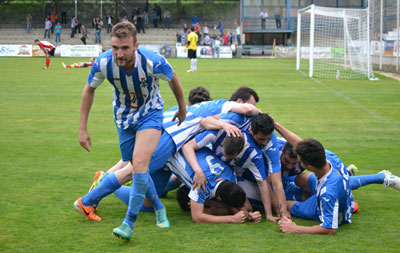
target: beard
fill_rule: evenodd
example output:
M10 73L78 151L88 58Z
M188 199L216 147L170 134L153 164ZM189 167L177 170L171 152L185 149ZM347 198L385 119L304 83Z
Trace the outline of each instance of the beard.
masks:
M118 67L126 68L130 67L133 67L134 63L134 58L132 57L133 58L121 57L116 57L115 60L116 58L115 62Z

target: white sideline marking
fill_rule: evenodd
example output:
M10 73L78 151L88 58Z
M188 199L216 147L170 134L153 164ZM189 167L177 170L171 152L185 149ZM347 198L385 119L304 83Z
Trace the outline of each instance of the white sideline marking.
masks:
M377 114L365 107L354 101L336 89L323 82L312 77L311 79L317 83L328 88L332 91L346 100L352 104L366 112L379 119L389 124L399 130L400 130L400 126L397 124ZM300 71L299 72L301 73L306 76L307 76L304 72Z

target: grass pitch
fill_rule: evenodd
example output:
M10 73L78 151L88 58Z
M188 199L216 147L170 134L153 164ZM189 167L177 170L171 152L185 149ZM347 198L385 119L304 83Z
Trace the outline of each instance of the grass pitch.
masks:
M100 223L88 221L74 211L72 205L75 200L86 193L90 185L95 171L108 169L120 159L117 134L112 117L112 87L106 82L97 89L88 125L93 143L92 152L88 153L78 144L79 109L81 94L90 69L62 69L61 62L72 63L83 59L52 58L50 70L43 72L44 58L0 58L0 251L13 252L64 252L68 251L129 252L205 252L209 251L224 252L308 251L342 251L395 252L399 250L399 226L400 192L391 188L383 190L382 185L371 185L352 192L360 206L360 212L352 216L353 224L342 225L335 236L283 234L279 230L278 225L264 220L259 224L246 223L240 225L228 224L216 225L191 223L190 214L181 212L174 198L175 191L162 200L168 211L171 229L156 229L154 214L140 214L130 243L121 242L111 235L112 229L120 225L127 207L114 196L109 196L101 202L98 213L104 219ZM185 95L194 87L203 86L210 90L213 98L228 98L237 87L244 85L251 87L257 91L260 97L259 108L273 115L276 120L302 137L313 137L321 141L325 147L339 155L346 165L353 163L359 167L359 174L371 174L387 168L399 176L400 172L400 82L380 76L381 80L377 82L362 80L313 80L295 71L295 60L255 59L199 59L197 73L185 73L189 66L189 60L169 59L183 84ZM165 109L176 104L167 84L163 81L161 94L165 101ZM305 225L314 225L318 223L294 218L295 223Z

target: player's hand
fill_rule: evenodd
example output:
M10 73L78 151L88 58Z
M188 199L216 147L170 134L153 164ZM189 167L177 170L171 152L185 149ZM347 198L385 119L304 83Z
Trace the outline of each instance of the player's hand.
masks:
M296 226L297 226L295 222L294 222L290 219L285 216L283 218L279 220L278 224L279 226L281 231L285 233L291 233L295 232L295 230Z
M79 133L79 142L81 146L89 152L90 152L90 146L92 146L91 138L89 132L86 130L80 130Z
M270 221L274 222L279 221L279 218L271 215L267 215L266 218L269 222Z
M185 120L186 116L186 107L182 108L179 108L179 109L175 114L172 120L173 121L175 121L177 117L178 119L178 126Z
M241 224L239 223L244 223L244 222L246 218L246 216L244 212L243 211L239 211L239 212L234 215L233 214L233 219L232 223Z
M240 137L242 134L240 130L235 126L231 124L227 123L224 123L223 125L223 129L227 134L227 136Z
M192 189L197 189L198 194L200 193L200 189L202 188L204 193L206 190L205 185L207 181L205 176L203 172L203 171L199 170L201 171L195 172L195 174L193 180L193 185Z
M248 217L247 217L249 221L256 223L257 223L261 222L262 216L260 212L258 211L254 211L256 212L250 212L248 213Z

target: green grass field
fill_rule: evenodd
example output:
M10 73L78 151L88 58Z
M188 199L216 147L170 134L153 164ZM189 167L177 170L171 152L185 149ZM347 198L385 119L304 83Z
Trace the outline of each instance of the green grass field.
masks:
M284 234L279 231L278 225L264 220L259 224L246 223L241 225L227 224L219 225L191 223L190 214L181 212L174 198L175 192L170 193L166 199L162 199L168 211L171 228L163 230L156 228L154 214L141 214L136 224L133 240L129 244L118 240L111 235L112 229L119 225L125 215L126 206L113 195L102 200L98 213L104 219L100 223L88 221L73 210L72 205L75 200L86 193L90 185L95 171L108 169L120 159L118 139L112 116L112 87L106 82L97 90L88 125L93 144L90 154L81 148L78 142L79 109L82 90L90 69L63 69L60 62L71 63L83 59L53 58L49 71L43 71L44 58L0 58L0 251L13 252L64 252L68 251L99 252L264 252L272 250L280 252L330 252L334 251L373 252L398 252L400 248L399 229L400 192L392 188L384 190L382 185L370 185L352 192L360 206L360 212L352 216L353 224L342 225L335 236ZM400 175L400 82L380 76L381 80L376 82L364 80L313 80L295 71L295 60L255 59L199 60L197 73L185 73L189 66L189 60L169 59L178 74L187 96L190 89L199 86L207 87L215 99L228 98L237 87L245 85L255 89L260 97L259 108L273 115L276 120L302 137L313 137L321 141L326 148L338 154L346 165L353 163L359 167L359 174L371 174L387 168L395 174ZM162 92L166 109L176 104L167 83L162 82ZM318 223L294 218L296 224L313 225Z

